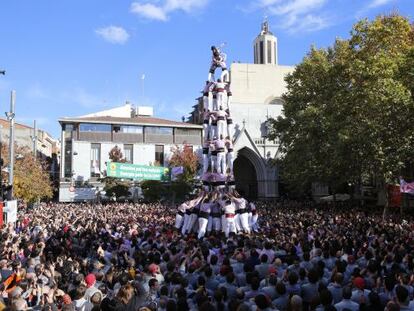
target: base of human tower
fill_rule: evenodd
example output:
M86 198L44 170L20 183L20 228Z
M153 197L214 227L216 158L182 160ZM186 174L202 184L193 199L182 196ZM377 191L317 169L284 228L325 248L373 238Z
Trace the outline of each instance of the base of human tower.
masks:
M230 99L232 95L228 78L226 63L226 55L213 45L212 49L212 58L208 78L202 91L203 95L203 164L201 180L203 181L203 188L194 199L185 202L178 207L175 226L183 235L196 234L198 239L202 239L206 234L222 232L227 238L231 234L250 234L258 231L258 217L255 205L239 195L235 189L233 170L234 155L233 150L233 127L230 109ZM220 79L215 80L214 73L217 68L222 68Z

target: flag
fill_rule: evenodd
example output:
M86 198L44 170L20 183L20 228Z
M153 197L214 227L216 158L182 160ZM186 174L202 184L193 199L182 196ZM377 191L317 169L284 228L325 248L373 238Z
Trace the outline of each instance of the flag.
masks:
M403 193L413 194L414 196L414 182L408 183L403 179L400 179L400 192Z
M180 167L173 167L171 173L172 171L172 176L175 177L178 175L182 174L184 173L184 169L181 165Z
M142 74L141 76L141 80L144 80L145 78L145 74Z

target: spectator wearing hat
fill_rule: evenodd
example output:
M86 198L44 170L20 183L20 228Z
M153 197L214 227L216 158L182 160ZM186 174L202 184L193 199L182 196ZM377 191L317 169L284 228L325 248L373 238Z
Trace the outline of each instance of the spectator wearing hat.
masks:
M94 274L92 272L85 277L85 283L87 288L84 295L85 299L89 302L90 302L91 298L94 294L98 292L102 295L97 287L95 287L96 283L96 278Z
M368 296L370 292L370 290L365 289L365 280L361 277L356 277L353 281L354 289L352 293L352 297L351 298L354 302L359 303L361 302L361 299L365 299L363 300L367 302L369 301L369 297ZM364 298L360 298L363 296L364 296Z

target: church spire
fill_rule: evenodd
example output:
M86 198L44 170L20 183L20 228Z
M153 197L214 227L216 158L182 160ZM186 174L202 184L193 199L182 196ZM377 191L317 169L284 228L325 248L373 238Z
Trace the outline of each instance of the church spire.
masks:
M256 38L254 42L254 64L269 64L276 65L278 64L277 55L277 39L272 33L269 28L269 24L266 16L261 26L261 32Z

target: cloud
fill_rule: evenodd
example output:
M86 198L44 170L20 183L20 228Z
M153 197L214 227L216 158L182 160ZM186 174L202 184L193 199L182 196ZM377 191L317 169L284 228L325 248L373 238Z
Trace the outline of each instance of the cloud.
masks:
M327 1L328 0L289 0L285 1L279 0L257 0L250 3L250 8L254 10L260 9L264 11L270 18L274 17L278 17L278 26L290 33L307 32L316 31L325 28L330 25L330 20L322 10Z
M385 5L393 1L394 0L373 0L367 5L367 9L370 9Z
M111 26L106 27L95 30L95 33L107 41L114 44L125 44L128 40L130 36L126 30L124 28L116 26L111 25Z
M210 0L164 0L161 2L158 0L150 0L145 3L139 2L133 2L130 8L130 12L147 19L161 21L165 22L169 19L169 15L175 11L183 11L189 15L195 11L203 9L207 5Z

